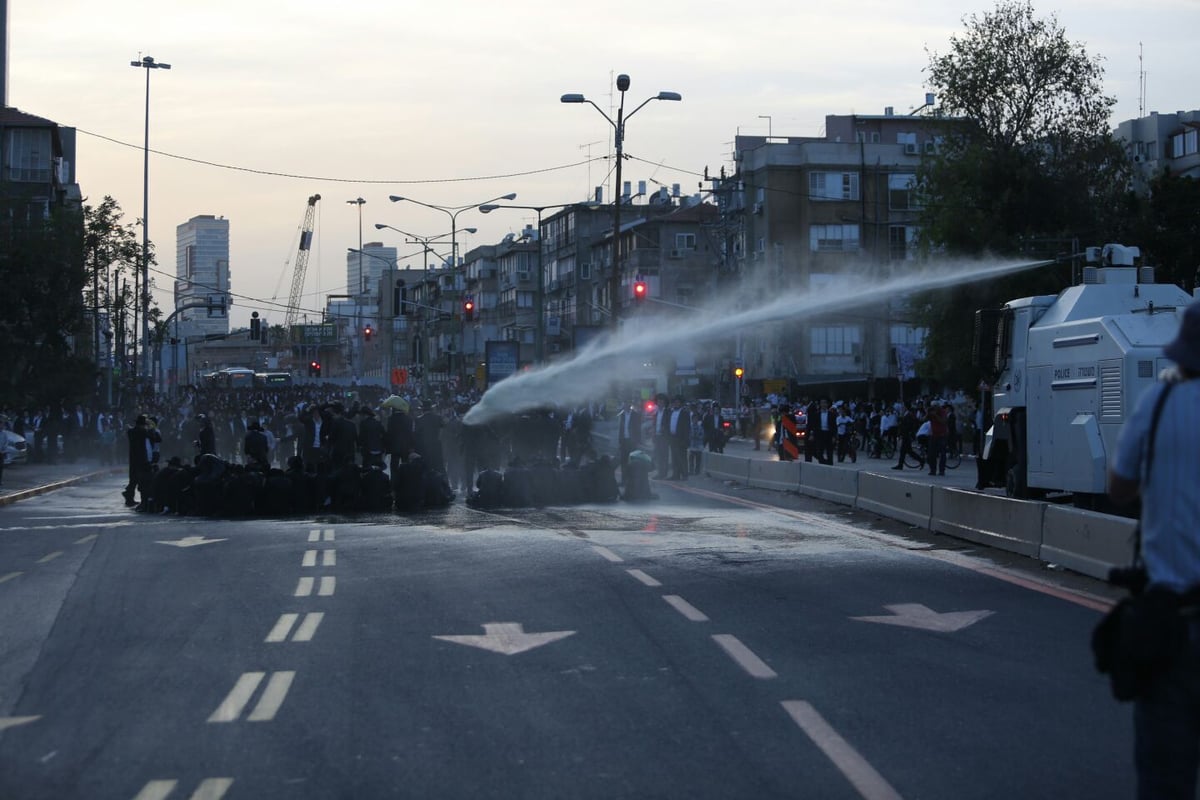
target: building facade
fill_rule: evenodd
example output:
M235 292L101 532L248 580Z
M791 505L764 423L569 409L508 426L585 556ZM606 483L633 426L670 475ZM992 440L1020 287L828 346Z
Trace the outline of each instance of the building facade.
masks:
M384 270L397 263L397 248L390 246L384 246L382 242L363 243L361 254L352 250L347 252L347 274L346 293L353 295L368 293L375 289Z
M1149 116L1122 122L1117 127L1114 138L1123 143L1133 165L1135 191L1142 193L1146 191L1150 178L1165 171L1174 176L1200 179L1200 110L1169 113L1152 112Z
M231 280L229 234L229 220L212 215L199 215L176 227L176 243L175 310L194 303L222 304L225 311L214 308L192 308L181 311L178 316L178 334L173 330L169 332L172 336L182 338L228 334L230 329L227 311L230 305Z

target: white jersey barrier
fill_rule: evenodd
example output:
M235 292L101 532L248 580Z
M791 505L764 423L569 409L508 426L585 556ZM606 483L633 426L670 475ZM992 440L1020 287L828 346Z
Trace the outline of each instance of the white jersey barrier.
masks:
M1111 567L1131 564L1134 520L1040 502L1018 500L974 491L937 486L900 477L807 462L784 462L749 459L725 454L705 453L704 469L710 476L757 488L792 491L868 511L915 526L1060 565L1089 576L1104 580Z

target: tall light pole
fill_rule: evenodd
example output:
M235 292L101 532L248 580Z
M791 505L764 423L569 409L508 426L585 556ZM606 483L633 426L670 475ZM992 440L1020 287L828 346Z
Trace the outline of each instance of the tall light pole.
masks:
M363 267L362 246L363 242L362 227L362 207L366 202L361 196L355 199L344 201L348 204L358 206L358 246L357 255L359 278L359 286L353 290L354 302L356 311L354 321L354 332L351 338L351 350L360 354L358 372L361 376L365 355L360 341L361 329L361 305L365 288L365 276Z
M152 56L145 56L139 60L129 62L132 67L144 69L146 78L145 99L144 160L143 213L142 221L143 232L142 261L140 275L141 287L139 301L142 317L141 335L142 341L141 364L138 376L144 379L149 372L149 344L150 340L148 314L150 302L150 293L148 285L149 238L148 231L148 203L149 181L148 175L150 87L150 75L152 70L161 69L170 70L172 65L156 61Z
M535 286L535 362L539 364L544 361L544 348L545 333L544 308L543 242L541 238L541 224L543 211L550 209L564 208L579 204L576 203L557 204L537 206L525 205L508 205L486 204L479 206L480 212L485 214L497 209L509 208L513 209L534 210L537 215L537 280Z
M627 120L652 100L681 101L681 96L678 92L663 91L645 100L626 116L624 112L625 93L630 87L630 77L625 74L619 74L616 83L620 96L617 119L613 120L598 106L580 93L563 94L559 101L563 103L586 103L592 105L614 128L614 143L616 159L613 222L612 267L610 290L611 318L614 330L619 329L618 305L618 297L620 293L621 277L619 262L620 209L621 199L624 128Z
M389 201L398 202L406 201L445 213L451 218L451 229L450 233L452 250L451 257L451 267L458 267L456 240L456 232L457 226L456 221L457 215L463 211L476 207L483 203L491 203L497 200L505 200L510 201L516 198L516 193L509 193L501 196L459 207L445 207L431 204L403 196L389 195Z
M344 201L348 204L358 206L358 247L357 251L358 255L359 281L358 293L365 292L365 275L363 269L362 253L363 241L362 214L362 207L366 202L363 198L359 197L355 199Z

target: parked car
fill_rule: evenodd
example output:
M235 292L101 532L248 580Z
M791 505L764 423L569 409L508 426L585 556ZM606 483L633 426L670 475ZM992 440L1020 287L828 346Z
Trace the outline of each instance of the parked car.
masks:
M25 438L10 430L0 430L0 447L5 465L25 463L28 459L29 448Z

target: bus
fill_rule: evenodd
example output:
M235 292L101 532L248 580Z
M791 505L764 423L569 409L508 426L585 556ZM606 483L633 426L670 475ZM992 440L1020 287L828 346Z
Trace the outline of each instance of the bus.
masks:
M293 380L291 374L287 372L265 372L263 373L255 373L254 378L254 385L259 388L269 389L270 388L276 388L289 387L293 385Z
M232 367L215 371L205 376L207 385L212 388L225 389L252 389L255 384L255 373L252 369Z

